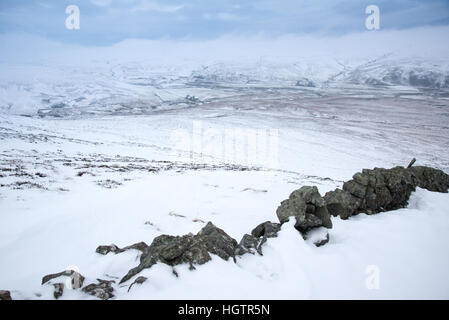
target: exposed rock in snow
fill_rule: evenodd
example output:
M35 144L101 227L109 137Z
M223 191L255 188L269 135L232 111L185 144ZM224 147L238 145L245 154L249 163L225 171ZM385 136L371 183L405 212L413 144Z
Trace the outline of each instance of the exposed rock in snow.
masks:
M415 182L416 186L431 191L447 193L449 188L449 175L440 170L429 167L421 166L415 166L408 169L414 174Z
M247 234L245 234L242 238L237 247L235 253L237 255L243 255L247 253L249 253L253 254L256 252L262 255L261 246L262 242L261 244L262 239L261 238L257 238L251 235Z
M9 291L4 290L0 290L0 300L12 300L11 296Z
M352 195L348 192L340 189L336 189L335 191L331 191L327 192L323 198L325 202L329 213L334 216L339 216L343 219L346 219L352 215L356 210L359 206L360 200Z
M100 254L105 255L109 253L110 252L112 252L116 254L124 252L131 249L140 250L138 251L144 252L144 250L149 246L144 242L140 242L129 246L127 246L121 249L117 246L115 244L107 245L101 245L97 247L96 252Z
M42 285L48 282L53 279L58 278L62 276L70 277L71 279L72 288L75 289L81 288L84 282L85 278L84 276L83 276L79 273L73 270L66 270L55 274L51 274L47 275L42 278Z
M292 192L287 200L282 201L276 212L281 223L285 223L291 217L295 217L296 221L295 227L302 233L304 233L313 228L323 226L327 228L332 228L332 223L323 199L318 191L317 187L305 186Z
M304 236L305 240L310 243L312 243L316 246L319 247L324 245L329 242L329 233L326 228L322 227L320 228L316 228L312 230L311 230L306 234Z
M96 252L103 255L107 255L110 252L116 253L116 254L121 252L121 249L116 246L115 244L110 244L112 245L101 245L97 247Z
M406 206L412 192L418 187L432 191L442 192L447 193L449 186L449 176L440 170L428 167L419 166L407 168L398 166L390 169L379 168L369 169L365 169L360 173L356 173L352 179L343 184L343 190L339 189L327 193L324 197L327 209L333 216L339 216L343 219L347 219L349 216L363 212L369 214L398 209Z
M97 278L98 284L94 284L94 283L88 285L83 288L82 287L82 291L91 295L99 298L105 300L107 300L113 297L114 297L112 283L116 282L112 280L108 280L98 279Z
M63 294L64 290L64 284L62 283L57 283L53 284L54 288L54 295L55 299L59 299Z
M281 224L268 221L262 223L257 226L251 231L251 235L245 234L242 238L236 250L236 255L242 255L248 253L254 254L256 252L262 255L262 246L267 240L267 238L271 238L276 237L281 228Z
M197 235L190 234L182 236L178 236L162 235L155 238L150 246L144 250L140 258L140 265L132 269L121 279L120 283L127 281L144 269L151 267L159 261L172 266L184 263L189 263L192 269L194 264L203 264L211 260L209 253L215 254L227 261L230 257L234 257L237 244L236 240L232 238L223 231L209 222L206 226L199 231Z
M143 276L138 276L140 277L137 277L133 283L129 286L128 291L129 292L134 284L140 284L144 283L147 279L147 278Z
M272 237L276 237L282 226L278 223L274 223L269 221L260 224L251 231L252 236L257 238L261 237L265 237L269 238Z

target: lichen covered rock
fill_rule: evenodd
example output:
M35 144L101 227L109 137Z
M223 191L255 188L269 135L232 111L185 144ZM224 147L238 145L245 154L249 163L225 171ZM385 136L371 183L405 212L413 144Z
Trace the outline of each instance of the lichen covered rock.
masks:
M287 200L282 201L276 212L281 224L286 222L292 217L296 218L295 228L302 233L306 233L310 229L322 226L328 228L332 228L332 223L326 205L317 188L309 186L305 186L292 192Z
M344 219L361 212L369 214L398 209L406 206L412 192L418 187L426 189L430 191L447 192L449 187L449 176L440 170L428 167L419 166L407 168L399 166L389 169L379 168L369 169L365 169L360 173L356 173L352 179L343 184L343 190L339 189L326 193L324 199L328 212L334 216L339 216Z
M222 230L218 228L210 222L204 228L199 231L197 235L189 234L182 236L178 236L162 235L155 238L150 246L145 249L140 258L140 263L137 267L132 269L121 279L120 283L127 281L144 269L149 268L158 262L173 266L184 263L188 263L193 270L195 264L201 265L211 260L210 253L217 255L222 259L227 260L231 257L235 257L235 251L237 247L237 242Z

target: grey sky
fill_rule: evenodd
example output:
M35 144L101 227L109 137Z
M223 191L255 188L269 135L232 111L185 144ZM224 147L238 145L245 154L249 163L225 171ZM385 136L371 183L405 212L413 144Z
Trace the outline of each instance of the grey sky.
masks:
M72 42L90 45L102 45L115 43L130 38L161 39L211 39L226 35L254 35L275 36L287 34L344 34L364 31L365 11L366 5L377 4L381 11L381 28L385 30L392 29L403 29L431 25L449 25L449 0L428 0L424 1L408 0L271 0L112 0L0 0L0 34L30 34L61 42ZM81 29L75 31L65 29L65 7L71 4L77 4L81 11Z

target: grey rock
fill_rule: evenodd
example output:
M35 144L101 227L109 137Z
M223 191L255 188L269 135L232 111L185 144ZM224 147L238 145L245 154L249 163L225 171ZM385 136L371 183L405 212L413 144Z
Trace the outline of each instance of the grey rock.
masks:
M271 238L272 237L276 237L281 228L281 224L268 221L267 221L263 223L262 223L257 226L251 231L251 235L256 238L263 237Z
M147 279L147 278L143 276L138 276L140 277L137 277L133 283L129 286L128 291L129 292L134 284L140 284L144 283Z
M276 212L281 224L289 220L290 217L295 217L296 221L295 226L302 233L306 232L312 228L323 226L327 228L332 228L332 224L329 213L327 209L324 201L316 187L306 186L292 192L287 200L282 201Z
M327 209L330 214L346 219L352 215L362 212L369 214L398 209L406 206L412 192L418 187L437 192L447 192L449 188L449 175L440 170L428 167L420 166L413 166L413 161L408 168L398 166L390 169L379 168L369 169L365 169L360 173L356 173L352 179L343 184L343 190L338 189L326 193L324 199Z
M251 235L245 234L242 238L235 252L235 255L242 255L247 253L254 254L257 252L258 254L262 255L262 246L267 240L267 238L277 237L277 235L281 228L281 224L268 221L261 223L257 226L251 231Z
M361 200L353 196L349 192L339 189L334 190L336 191L331 191L327 192L323 198L325 202L328 212L333 216L340 216L342 219L346 219L356 213L356 212L360 205Z
M260 247L262 239L254 237L253 235L245 234L242 238L236 249L235 254L236 255L243 255L248 253L253 254L256 252L262 255L262 252Z
M129 246L127 246L121 249L116 245L115 244L107 245L101 245L96 248L96 252L100 254L105 255L109 253L110 252L112 252L116 254L124 252L128 250L133 249L143 252L148 246L145 242L140 242Z
M64 284L62 283L57 283L52 285L55 287L54 294L55 299L56 299L60 298L63 294L64 290Z
M304 215L300 215L296 216L296 220L295 227L298 230L302 233L305 233L311 229L323 226L323 223L321 219L312 214L306 214Z
M42 281L42 285L53 279L63 276L66 276L71 278L72 288L75 289L81 288L83 284L85 279L84 276L73 270L67 270L54 274L50 274L43 277Z
M132 245L124 247L125 248L120 249L120 252L123 252L132 249L137 250L142 252L146 251L144 250L149 246L144 242L139 242Z
M197 237L201 238L206 247L208 252L215 254L222 258L222 259L227 260L234 256L235 249L237 245L236 240L227 235L222 229L218 228L210 222L198 232Z
M0 300L12 300L11 296L9 291L4 290L0 290Z
M447 193L449 188L449 175L440 170L429 167L421 166L415 166L408 169L412 174L414 178L415 184L418 187L431 191L438 192Z
M149 268L158 262L173 266L184 263L188 263L193 270L195 264L201 265L211 260L210 253L218 255L222 259L227 260L231 257L235 258L235 251L237 246L237 242L223 231L209 222L204 228L199 231L197 235L190 234L182 236L178 236L162 235L155 238L150 246L145 249L140 258L140 264L136 267L132 269L121 279L120 283L127 281L144 269Z
M96 284L93 283L88 285L83 288L82 287L82 291L86 293L99 298L103 300L107 300L113 297L114 297L112 283L116 282L112 280L107 280L97 279L98 283Z
M120 248L114 244L110 244L112 245L101 245L96 248L96 252L103 255L107 255L109 252L118 253L120 252Z
M327 233L325 238L323 239L319 239L321 240L314 241L314 245L318 247L320 247L328 243L330 239L329 237L329 233Z

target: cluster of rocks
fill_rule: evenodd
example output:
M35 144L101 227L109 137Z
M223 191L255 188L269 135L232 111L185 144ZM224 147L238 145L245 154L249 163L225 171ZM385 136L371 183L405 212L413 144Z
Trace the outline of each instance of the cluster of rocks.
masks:
M78 289L82 287L85 279L86 278L76 271L72 270L66 270L61 272L47 275L42 278L42 285L47 283L54 279L62 277L69 277L72 290L73 289ZM57 299L63 295L65 287L64 283L58 282L52 284L54 288L53 296Z
M362 212L369 214L398 209L406 206L412 192L418 187L431 191L447 193L449 186L449 176L440 170L423 166L408 167L406 168L398 166L390 169L379 168L369 169L365 169L360 173L356 173L353 178L343 184L343 189L337 189L333 191L327 192L323 198L329 213L334 216L339 216L344 219Z
M113 297L114 297L112 284L116 282L113 280L109 280L97 279L98 283L97 284L93 283L86 286L82 288L82 291L86 293L104 300L107 300Z
M414 158L407 168L399 166L389 169L380 168L366 169L354 175L352 179L343 183L343 188L327 192L322 198L316 187L306 186L292 192L287 200L282 201L276 212L281 223L288 221L291 217L295 217L295 227L306 238L309 230L320 227L332 228L331 216L340 216L343 220L362 212L372 214L401 208L406 206L412 192L418 187L426 189L430 191L447 193L449 186L449 176L440 170L423 166L412 166L415 161ZM324 243L329 240L328 234L325 240L323 239ZM317 242L316 245L322 245L323 242Z
M88 285L83 287L85 277L76 271L72 270L66 270L61 272L44 276L42 280L42 285L49 283L51 280L60 278L61 277L69 277L70 281L71 289L80 289L84 292L93 296L106 300L110 298L114 297L112 284L116 281L97 279L98 283L92 283ZM61 282L52 283L54 290L53 294L56 300L64 294L65 284Z
M263 255L262 250L262 245L270 238L276 237L281 228L281 224L267 221L260 224L253 229L250 234L245 234L239 243L225 232L210 222L195 235L191 233L181 236L162 235L155 238L150 246L146 247L142 252L139 265L128 272L119 282L122 283L127 281L145 269L150 268L155 264L159 262L172 266L186 263L189 264L191 271L195 269L195 265L201 265L211 260L210 254L214 254L226 261L231 260L236 261L236 256L240 256L246 254L256 254ZM107 246L101 246L97 248L97 252L103 251L98 248L104 248Z
M195 269L194 264L201 265L211 260L210 253L214 254L225 260L235 257L235 251L238 245L235 239L232 238L221 229L210 222L195 235L191 233L181 236L161 235L155 238L150 246L143 251L140 260L140 264L136 267L132 269L121 279L120 283L127 281L143 270L151 267L158 262L161 262L171 266L186 263L190 264L190 269Z
M132 249L137 250L141 252L139 265L131 270L120 280L119 284L126 282L138 274L143 270L151 267L159 262L172 266L188 263L191 270L195 270L195 265L201 265L211 260L211 253L226 261L245 254L256 254L263 255L262 247L268 238L276 237L283 223L287 222L291 218L295 218L295 227L306 240L311 233L311 239L316 246L322 246L330 240L327 232L320 238L316 238L317 228L332 228L331 215L339 216L344 219L361 212L369 214L400 208L406 206L412 191L419 187L438 192L447 192L449 188L449 176L442 171L428 167L412 167L413 162L408 168L396 167L391 169L375 168L371 170L365 169L360 173L356 173L352 179L343 184L343 188L328 192L323 198L316 187L306 186L292 192L287 200L282 201L276 212L280 223L275 223L268 221L261 223L248 234L244 235L239 243L222 230L210 222L195 235L191 233L182 236L162 235L156 237L149 247L144 241L122 248L113 244L97 246L96 252L105 255L111 252L117 254ZM82 287L85 278L74 271L69 270L46 276L42 279L42 284L61 276L70 276L72 280L72 288L82 288L82 291L102 299L108 299L113 297L113 281L97 279L98 283ZM63 283L56 283L54 295L58 299L63 293L64 287ZM136 284L141 284L146 281L146 277L140 276L129 286L128 291ZM177 272L173 268L173 273L178 276Z

